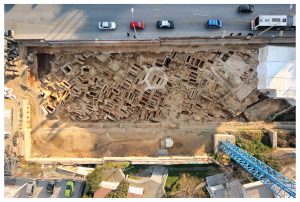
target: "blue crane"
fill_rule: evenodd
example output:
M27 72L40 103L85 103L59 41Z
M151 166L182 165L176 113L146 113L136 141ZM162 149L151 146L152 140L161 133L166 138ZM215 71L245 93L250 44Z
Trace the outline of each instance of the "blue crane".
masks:
M222 151L230 157L251 174L256 178L262 182L270 189L272 190L277 197L284 198L296 198L296 183L293 181L287 178L262 162L235 145L227 141L221 141L220 147Z

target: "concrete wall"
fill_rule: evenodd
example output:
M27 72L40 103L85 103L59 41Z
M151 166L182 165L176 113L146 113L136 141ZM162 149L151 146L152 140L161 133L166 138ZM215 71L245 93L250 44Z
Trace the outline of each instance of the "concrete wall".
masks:
M21 119L22 127L24 135L25 153L25 158L26 160L30 158L31 154L31 145L32 147L31 140L31 107L30 102L26 99L22 99L21 104L20 102L21 108L21 112L22 116Z
M275 148L273 149L277 148L277 131L268 129L264 129L267 131L269 137L270 143L271 141L272 148Z
M58 163L70 165L79 164L102 164L106 162L112 161L119 162L129 161L133 164L145 164L162 165L183 164L206 164L214 162L212 161L210 156L179 156L157 157L136 157L130 156L128 157L115 157L93 158L28 158L27 161L31 162L35 162L45 164L54 164Z
M235 136L227 134L214 134L213 139L213 141L214 153L218 153L220 148L220 142L223 141L228 141L234 144L235 144Z
M4 195L4 198L16 198L20 197L21 193L24 192L25 192L27 183L24 183L23 185L17 188L18 189L10 188L14 191L9 192L11 191L7 192L10 194L6 195L8 196ZM11 189L7 187L5 189L4 187L4 191L6 194L6 190Z
M256 182L245 184L242 186L244 187L246 191L245 198L273 198L275 197L273 192L268 188L260 181L256 181Z

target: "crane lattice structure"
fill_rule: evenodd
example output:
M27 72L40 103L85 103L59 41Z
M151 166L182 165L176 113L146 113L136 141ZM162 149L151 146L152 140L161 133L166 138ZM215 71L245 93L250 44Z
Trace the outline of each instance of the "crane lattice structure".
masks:
M251 174L256 178L265 184L277 197L284 198L296 198L296 183L293 181L287 178L262 162L235 145L227 141L221 141L220 147L222 151L230 157Z

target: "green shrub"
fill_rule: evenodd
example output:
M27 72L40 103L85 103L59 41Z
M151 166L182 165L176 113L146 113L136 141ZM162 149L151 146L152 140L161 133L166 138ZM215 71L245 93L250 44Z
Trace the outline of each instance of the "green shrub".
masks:
M102 168L107 169L116 168L120 168L122 169L128 167L130 164L130 162L106 162L105 164L101 165Z
M86 183L88 187L89 191L89 193L94 193L99 187L100 183L102 180L103 175L102 172L103 168L101 166L97 166L92 172L87 175L86 179Z
M246 151L250 154L252 155L259 160L263 162L277 171L280 171L282 165L271 157L266 155L267 154L273 149L263 144L259 138L255 138L255 139L251 141L240 138L238 138L237 141L237 146L238 146Z
M105 198L127 198L128 189L129 187L129 183L127 181L123 180L122 180L116 190L113 191L107 194Z

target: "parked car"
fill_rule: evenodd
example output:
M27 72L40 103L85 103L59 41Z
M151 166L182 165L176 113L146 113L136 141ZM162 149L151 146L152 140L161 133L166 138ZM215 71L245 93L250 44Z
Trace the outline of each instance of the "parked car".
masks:
M252 13L254 10L254 5L249 4L247 5L240 5L238 9L239 12L242 13Z
M37 182L36 180L32 180L27 183L26 192L26 197L33 197L33 195L34 195L36 191Z
M105 21L101 22L100 20L99 25L99 29L108 30L112 30L116 29L116 23L114 22L107 22Z
M135 26L135 29L144 29L145 27L145 26L144 22L135 21L131 21L130 24L130 28L133 29L134 29Z
M172 20L159 20L161 21L157 21L157 28L162 29L174 29L174 21Z
M67 181L66 184L65 192L64 193L65 197L72 197L75 187L75 183L72 181Z
M52 194L53 194L56 182L54 181L49 181L47 184L46 191L47 193Z
M207 22L208 29L209 28L218 29L223 27L223 22L221 20L215 19L209 19Z

